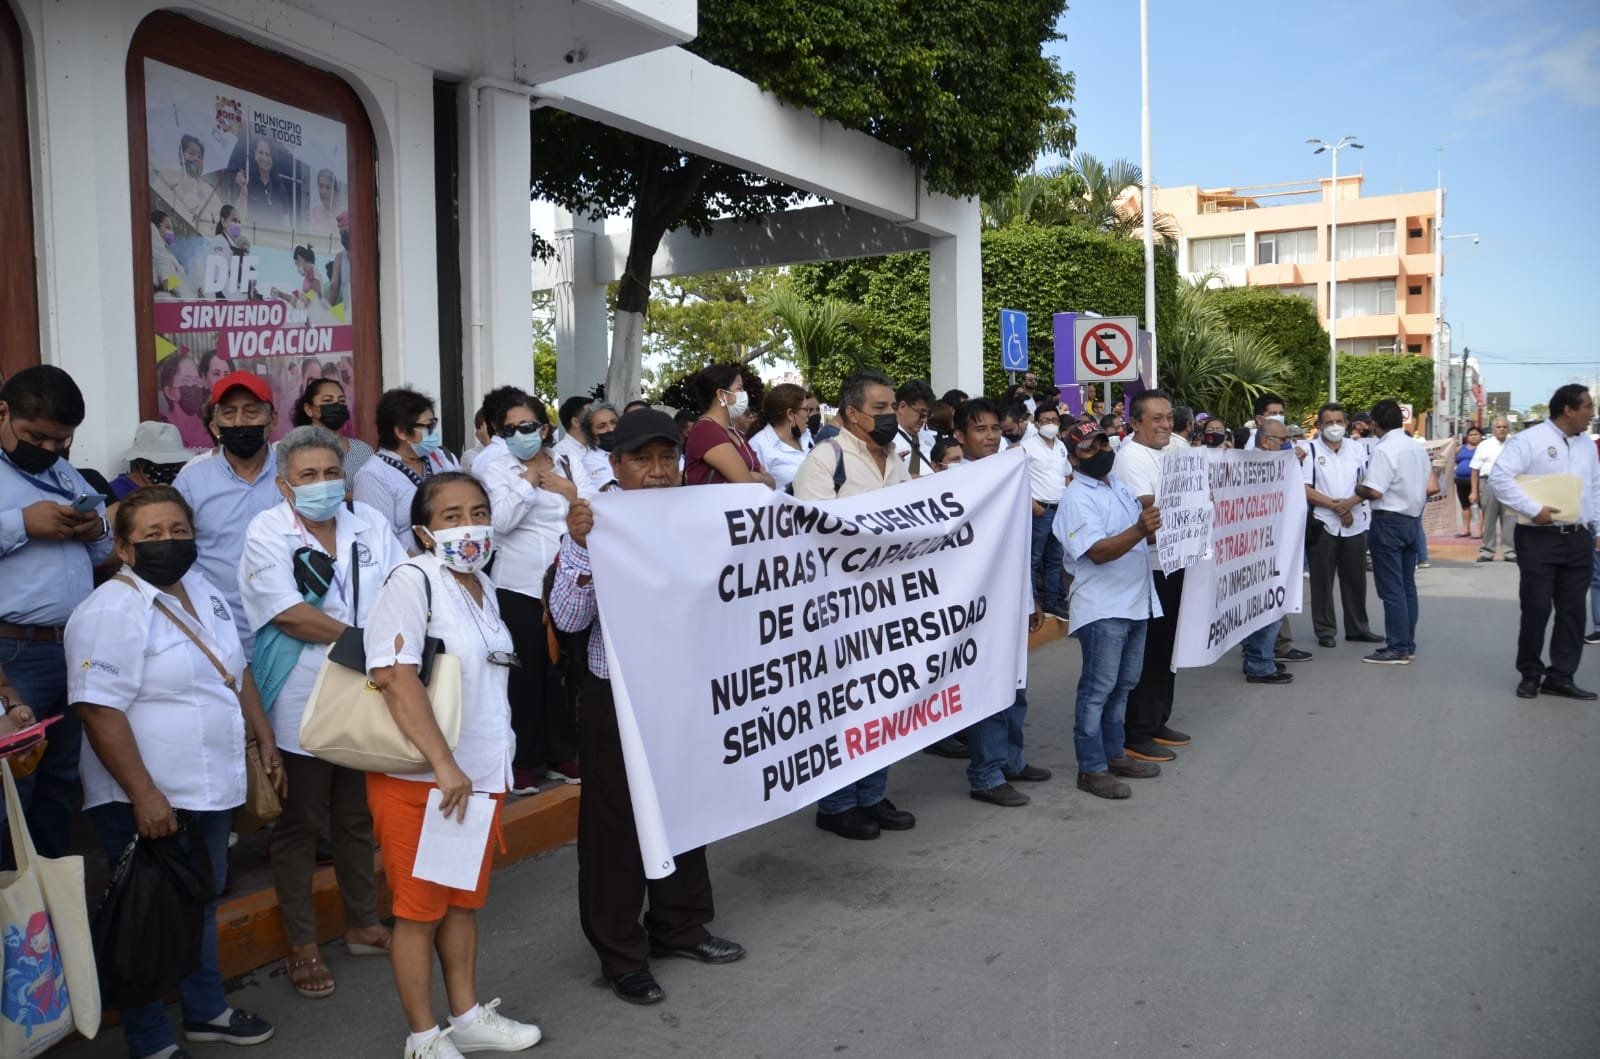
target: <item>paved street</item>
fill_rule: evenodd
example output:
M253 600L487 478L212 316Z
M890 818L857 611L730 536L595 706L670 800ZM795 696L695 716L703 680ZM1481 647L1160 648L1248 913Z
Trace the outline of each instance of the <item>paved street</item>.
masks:
M918 755L892 773L890 797L920 816L916 830L855 844L816 831L807 812L719 844L710 854L720 911L715 929L749 946L749 959L724 968L663 962L656 969L669 998L652 1008L627 1007L597 985L597 965L576 924L575 857L570 848L497 874L483 920L482 996L505 998L506 1013L540 1021L548 1037L535 1054L778 1056L1325 1056L1572 1057L1600 1055L1600 842L1595 821L1600 798L1600 707L1555 699L1514 699L1515 567L1439 561L1418 576L1424 593L1419 656L1409 668L1361 665L1356 644L1316 649L1307 615L1294 618L1297 645L1317 652L1285 690L1244 684L1235 655L1208 671L1182 674L1176 724L1196 738L1159 780L1137 783L1131 802L1103 802L1074 789L1070 702L1079 664L1076 642L1055 643L1033 654L1029 759L1057 771L1025 810L998 810L968 799L960 763ZM283 978L261 973L242 981L233 1001L276 1020L279 1036L256 1055L398 1057L405 1031L384 961L348 958L338 947L328 952L340 991L327 1001L299 1000ZM73 1059L123 1055L119 1031L60 1053ZM1600 664L1591 656L1577 679L1600 687ZM226 1054L222 1046L197 1046L196 1056Z

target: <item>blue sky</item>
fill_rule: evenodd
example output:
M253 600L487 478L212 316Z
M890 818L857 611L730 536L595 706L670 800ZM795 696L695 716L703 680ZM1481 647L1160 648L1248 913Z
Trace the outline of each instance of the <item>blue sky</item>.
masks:
M1590 0L1547 0L1538 4L1500 0L1441 0L1412 4L1350 0L1338 4L1252 0L1219 4L1150 0L1153 177L1158 185L1224 186L1314 179L1328 174L1327 155L1313 157L1304 140L1357 134L1366 150L1341 152L1341 171L1360 166L1368 195L1432 188L1441 168L1447 194L1444 234L1476 232L1482 239L1446 242L1445 315L1452 325L1456 352L1465 345L1481 356L1487 390L1510 390L1517 409L1545 400L1559 384L1600 374L1600 28L1600 5ZM1060 26L1069 39L1050 48L1077 77L1076 110L1079 148L1102 158L1140 159L1139 4L1134 0L1071 0Z

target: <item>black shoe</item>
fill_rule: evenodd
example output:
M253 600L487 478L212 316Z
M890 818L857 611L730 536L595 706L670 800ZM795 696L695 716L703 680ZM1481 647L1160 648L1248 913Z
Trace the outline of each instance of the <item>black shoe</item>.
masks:
M1600 644L1600 628L1584 636L1584 643L1592 645L1595 644Z
M1018 791L1006 782L998 786L983 790L973 790L969 792L971 798L1002 807L1020 807L1029 804L1030 800L1028 796Z
M1299 649L1291 648L1284 653L1275 655L1275 661L1284 662L1294 662L1308 660L1313 657L1311 652Z
M1477 557L1476 562L1481 563L1488 563L1493 561L1493 555L1480 555Z
M1504 562L1516 562L1516 555L1513 553L1508 553L1502 557Z
M965 741L960 736L951 736L940 740L924 749L924 753L952 759L968 759L970 755Z
M1261 676L1246 674L1246 682L1251 683L1279 685L1293 683L1294 677L1290 673L1278 671L1268 675Z
M745 957L747 950L741 945L724 938L709 936L691 948L670 948L651 942L651 956L658 958L682 958L710 964L732 963Z
M1187 734L1163 725L1152 739L1157 745L1167 747L1178 747L1191 745L1191 738Z
M831 832L845 838L859 840L872 840L878 838L881 830L879 822L859 807L852 807L840 813L826 813L819 810L816 815L816 826L820 829Z
M1009 782L1042 782L1051 779L1052 774L1050 770L1031 765L1025 765L1022 770L1015 772L1004 772L1005 779Z
M614 994L619 998L632 1004L645 1005L657 1003L664 1000L665 993L649 969L636 970L607 979Z
M1556 678L1552 679L1547 675L1539 689L1541 694L1563 697L1584 701L1592 701L1600 697L1597 693L1579 687L1569 679Z
M1140 761L1127 756L1108 759L1108 770L1113 776L1129 778L1153 778L1159 776L1161 771L1160 765L1152 762Z
M1516 688L1516 696L1523 699L1535 699L1539 692L1539 680L1535 677L1528 677L1520 681Z
M1369 632L1360 634L1346 635L1345 639L1347 642L1381 644L1387 642L1385 637Z
M1176 754L1171 750L1152 741L1126 742L1125 747L1125 754L1135 760L1153 762L1168 762L1176 760Z
M1319 637L1317 641L1319 647L1326 648L1336 648L1336 640L1332 637Z
M244 1046L259 1044L268 1040L274 1035L274 1027L264 1019L241 1010L232 1009L227 1026L219 1026L209 1023L184 1022L184 1038L190 1042L221 1042Z
M1390 649L1386 647L1363 657L1362 661L1374 664L1409 664L1411 657L1398 650Z
M896 808L892 802L886 798L870 806L858 807L858 811L877 824L881 830L896 831L904 831L912 829L917 821L913 813Z
M1116 779L1108 772L1086 773L1081 771L1077 775L1077 785L1078 789L1103 798L1117 800L1128 799L1131 795L1131 789L1124 783Z

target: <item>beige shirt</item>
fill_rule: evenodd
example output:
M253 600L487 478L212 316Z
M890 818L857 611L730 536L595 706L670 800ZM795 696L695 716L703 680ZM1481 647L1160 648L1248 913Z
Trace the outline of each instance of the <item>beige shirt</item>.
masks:
M848 431L843 430L832 438L818 443L802 463L793 480L793 495L800 500L821 500L852 496L911 481L905 464L890 451L886 454L882 472L868 444ZM834 489L835 474L841 454L846 477L837 494Z

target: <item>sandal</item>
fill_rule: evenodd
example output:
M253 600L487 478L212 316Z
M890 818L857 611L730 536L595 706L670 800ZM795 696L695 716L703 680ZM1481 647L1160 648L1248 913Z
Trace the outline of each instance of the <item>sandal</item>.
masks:
M318 954L307 957L291 958L287 961L287 974L294 989L303 997L314 999L327 997L335 991L335 982L327 966Z
M345 941L347 950L351 956L385 956L389 955L392 938L392 932L384 930L381 942L360 942L347 935Z

